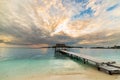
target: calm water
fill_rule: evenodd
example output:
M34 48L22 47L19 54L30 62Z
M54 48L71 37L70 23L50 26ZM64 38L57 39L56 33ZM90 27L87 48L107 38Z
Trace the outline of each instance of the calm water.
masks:
M45 74L58 74L67 73L65 74L74 73L79 73L83 72L92 67L88 67L87 65L83 65L82 63L78 63L65 57L56 57L54 54L54 49L22 49L14 48L16 49L10 48L0 48L0 80L12 80L17 79L24 76L40 75ZM117 61L115 62L120 63L120 50L118 49L71 49L71 51L76 52L80 54L85 54L98 58L108 60Z

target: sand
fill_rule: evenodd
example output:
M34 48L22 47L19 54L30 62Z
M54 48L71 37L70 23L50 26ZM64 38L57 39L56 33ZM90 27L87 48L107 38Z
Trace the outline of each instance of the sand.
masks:
M90 69L90 70L80 73L81 72L75 73L76 72L72 73L64 73L50 74L44 74L40 75L42 74L33 75L29 76L31 75L28 76L20 77L19 78L17 77L13 79L10 80L120 80L120 75L119 74L111 75L107 74L103 72L98 71L94 69Z

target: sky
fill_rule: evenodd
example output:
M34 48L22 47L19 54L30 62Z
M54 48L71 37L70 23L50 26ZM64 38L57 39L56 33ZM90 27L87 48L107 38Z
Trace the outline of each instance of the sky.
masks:
M120 0L0 0L0 47L30 47L37 48L37 47L53 45L57 43L65 43L70 45L81 46L107 46L120 45L120 36L119 38L120 32Z

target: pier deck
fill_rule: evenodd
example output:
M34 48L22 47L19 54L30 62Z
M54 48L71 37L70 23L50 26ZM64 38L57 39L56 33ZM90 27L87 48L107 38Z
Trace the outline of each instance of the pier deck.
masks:
M65 50L61 50L59 51L67 54L70 56L70 55L74 57L77 57L82 59L86 59L88 61L95 62L93 63L100 64L106 64L104 63L108 64L106 63L110 64L108 63L114 63L114 61L108 61L95 58L87 55L81 54L76 53L67 51Z
M119 66L115 64L117 62L113 61L108 61L100 59L94 58L94 57L83 54L80 54L68 51L64 50L59 50L59 52L63 54L69 56L67 57L71 57L77 59L77 60L82 59L84 63L91 62L95 63L95 65L98 69L99 70L105 71L106 72L110 74L110 75L116 73L120 73L120 66Z
M115 67L120 69L120 64L107 64L110 66Z
M99 71L102 70L100 71L105 71L107 73L111 75L112 74L119 74L120 73L120 69L118 69L118 68L107 65L102 65L100 66L99 67Z

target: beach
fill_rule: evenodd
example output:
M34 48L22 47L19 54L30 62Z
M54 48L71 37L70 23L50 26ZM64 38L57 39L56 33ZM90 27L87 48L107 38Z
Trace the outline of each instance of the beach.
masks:
M0 49L0 53L2 53L0 59L0 80L120 80L120 74L109 75L102 71L98 71L95 66L83 64L82 62L77 62L67 57L58 57L54 55L54 49L42 50L44 49ZM120 50L112 50L92 49L72 49L71 51L79 53L83 53L84 51L84 54L90 55L94 57L103 59L108 60L116 61L118 63L120 62L120 58L119 60L120 54L119 56ZM109 57L108 55L109 53Z
M120 80L120 75L111 75L113 76L103 73L104 72L100 72L92 69L85 72L81 73L80 72L78 73L68 73L58 74L54 74L40 75L39 74L37 75L27 76L19 77L12 79L9 80Z

